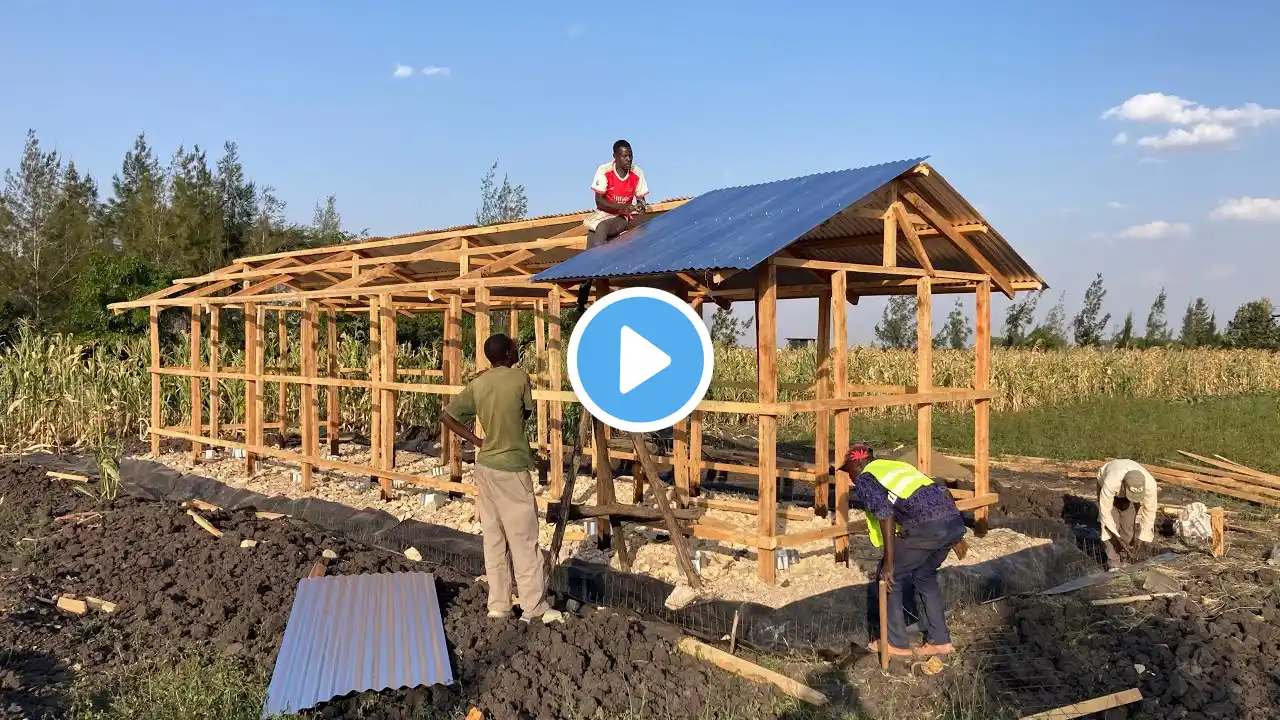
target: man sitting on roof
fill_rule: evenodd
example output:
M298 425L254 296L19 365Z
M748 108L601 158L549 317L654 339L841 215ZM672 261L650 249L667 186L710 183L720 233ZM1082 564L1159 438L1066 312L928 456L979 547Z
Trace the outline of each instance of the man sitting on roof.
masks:
M647 183L641 170L633 165L633 151L627 140L617 140L613 146L613 160L600 166L596 171L592 186L595 196L596 211L586 218L584 224L588 229L587 249L591 248L609 241L631 227L632 221L636 215L647 211L646 197L648 193ZM579 312L584 311L590 296L592 281L587 281L580 286L577 305Z

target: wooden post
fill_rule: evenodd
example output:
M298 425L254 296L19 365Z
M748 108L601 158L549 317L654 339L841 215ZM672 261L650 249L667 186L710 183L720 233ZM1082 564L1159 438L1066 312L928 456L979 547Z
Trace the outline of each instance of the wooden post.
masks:
M371 382L378 383L382 381L382 352L380 302L380 296L371 296L368 317L369 327L368 376ZM370 465L375 469L383 469L382 454L383 450L382 435L384 427L382 416L383 393L376 385L370 388L370 408L371 412L369 430L370 452ZM380 482L385 496L388 490L387 483L380 478Z
M927 277L921 277L917 282L917 379L918 393L929 393L933 386L932 359L931 300L931 280ZM920 403L917 407L917 470L926 475L931 475L932 441L932 403Z
M829 466L831 462L830 447L830 413L818 410L815 414L815 495L814 512L816 517L826 517L828 513L830 483ZM831 290L825 290L819 295L816 347L815 398L821 400L830 398L831 386L831 360L830 356L831 328Z
M201 379L193 374L190 380L190 400L191 434L199 436L203 434L202 412L203 400ZM192 371L198 372L201 368L201 355L202 351L201 334L201 323L202 311L200 307L192 306L191 311L190 348L190 367ZM190 451L192 459L199 460L203 447L201 443L192 440Z
M689 417L688 486L688 497L697 497L700 493L700 484L702 476L702 471L703 417L701 411L694 410Z
M209 326L209 368L212 374L210 378L209 413L210 437L217 440L220 436L220 383L216 376L220 368L220 325L221 305L212 305L210 309Z
M608 447L609 428L603 421L592 422L595 453L593 462L596 479L596 505L613 505L615 501L615 489ZM607 520L597 525L601 548L613 547L612 523ZM630 564L624 544L620 542L620 560L626 557L626 565ZM586 419L587 412L585 406L582 410L584 415L580 422ZM624 567L623 571L629 571L629 567Z
M459 385L462 379L462 357L461 334L462 300L461 295L453 294L450 298L445 320L445 358L447 362L445 373L446 384ZM460 438L453 437L448 448L448 458L451 480L459 483L462 478L462 443ZM442 427L442 434L448 434L447 430Z
M163 420L161 398L161 376L159 372L161 365L159 328L159 307L152 304L149 308L149 331L151 362L151 416L150 425L152 430L162 430ZM161 436L153 431L150 436L150 448L152 457L159 458L161 451Z
M991 320L991 282L985 281L978 285L976 292L975 337L975 365L974 390L990 390ZM975 430L974 471L975 497L982 497L990 493L989 429L990 399L975 400L974 413ZM985 505L974 510L975 521L987 521L989 508Z
M758 387L759 403L777 403L778 386L777 361L776 314L777 288L776 266L766 261L758 270L755 300L758 366ZM776 534L777 494L777 475L776 468L777 420L775 415L760 414L758 418L758 463L760 471L758 488L759 506L757 535L761 538L773 538ZM762 581L771 584L775 581L776 567L775 553L773 549L757 548L758 558L757 573Z
M277 314L277 340L276 375L288 375L293 373L289 370L288 345L288 329L284 309L278 309ZM281 380L278 384L277 413L277 419L279 423L279 447L284 448L288 428L287 415L287 384Z
M883 219L883 260L882 264L886 267L897 267L897 221L893 206L897 201L897 181L890 181L889 201Z
M246 473L251 476L255 472L258 455L251 449L263 446L263 426L265 419L263 369L263 343L265 308L247 302L243 307L245 330L245 363L247 379L245 383L246 401L245 423L246 427L245 432L246 443L249 447L246 453L245 462Z
M518 344L519 342L519 319L520 313L517 307L509 308L507 328L509 337Z
M836 271L831 276L830 315L832 339L830 368L834 398L843 399L848 398L847 323L847 274L843 271ZM848 528L851 479L847 473L840 469L848 453L850 441L850 410L839 410L834 413L834 460L837 467L835 481L835 525L843 532ZM836 563L848 562L849 538L843 534L834 541Z
M336 386L327 386L325 390L326 400L326 436L328 443L330 456L338 456L340 449L340 410L339 397L340 389ZM331 378L338 378L340 374L340 364L338 356L337 322L335 310L330 309L327 314L326 341L327 360L326 375Z
M398 356L397 313L390 294L383 294L379 301L382 362L381 360L382 382L396 382L398 378ZM397 418L398 396L397 390L382 390L382 401L381 405L383 425L382 436L383 447L381 457L383 461L383 470L395 470L395 444L397 433Z
M489 367L489 362L483 351L484 344L491 335L491 322L490 293L488 288L482 286L475 288L475 307L474 311L475 325L475 365L477 373L481 372Z
M1221 507L1216 507L1209 510L1211 525L1211 553L1212 557L1216 558L1220 557L1226 553L1225 536L1226 531L1225 510Z
M689 454L690 447L688 418L676 422L673 426L672 459L676 503L680 507L687 507L690 495L691 473ZM679 290L676 294L681 300L687 302L689 293L685 290Z
M561 391L563 377L562 352L561 313L559 291L554 287L548 294L547 315L548 330L547 347L547 376L551 391ZM564 484L563 429L564 403L558 400L550 403L549 434L550 488L552 497L559 497L563 490ZM571 468L570 472L576 473L576 468Z
M534 317L535 347L536 359L535 386L539 389L547 388L547 342L546 331L547 325L546 304L540 300L535 302ZM536 404L537 426L537 443L540 450L546 449L548 441L548 405L546 400L537 400Z
M300 389L299 421L300 425L302 465L301 470L301 483L303 492L310 492L313 484L313 464L307 461L318 453L316 387L311 380L317 373L316 352L317 348L318 312L316 301L309 299L303 299L300 321L300 373L305 380Z

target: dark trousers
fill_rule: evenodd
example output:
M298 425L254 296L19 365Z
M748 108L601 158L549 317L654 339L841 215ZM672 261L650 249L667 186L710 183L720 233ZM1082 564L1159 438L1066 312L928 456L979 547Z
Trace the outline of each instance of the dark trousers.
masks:
M589 230L587 237L587 250L606 243L627 229L630 224L626 217L615 216L602 220L593 230ZM585 308L590 296L593 280L588 280L580 285L577 303L579 308Z
M928 522L903 529L904 534L895 539L894 554L893 585L888 594L887 614L889 646L904 649L910 647L906 627L904 598L912 599L920 630L926 643L938 645L951 643L945 617L942 595L937 576L938 570L952 548L965 534L965 527L962 517L958 515ZM874 580L869 585L869 624L874 638L879 636L878 582ZM877 570L877 577L883 566L883 558Z
M1115 538L1124 548L1131 548L1137 535L1137 517L1141 506L1125 498L1119 497L1114 498L1111 515L1118 532ZM1123 566L1124 562L1114 545L1114 540L1108 540L1104 545L1108 567L1115 568Z

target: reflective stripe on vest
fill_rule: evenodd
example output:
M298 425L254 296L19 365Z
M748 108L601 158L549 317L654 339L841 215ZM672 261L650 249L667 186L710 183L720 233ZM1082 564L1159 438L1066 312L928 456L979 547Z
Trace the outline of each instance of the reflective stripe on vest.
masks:
M932 480L908 463L900 461L884 460L875 460L866 465L863 471L871 474L887 491L889 503L893 506L897 501L909 498L922 487L933 484ZM881 547L883 543L883 533L878 520L870 511L865 512L869 537L874 547Z

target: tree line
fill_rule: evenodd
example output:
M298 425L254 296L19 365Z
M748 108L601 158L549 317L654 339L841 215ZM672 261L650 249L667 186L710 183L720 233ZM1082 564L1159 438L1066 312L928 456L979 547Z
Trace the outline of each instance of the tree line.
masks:
M1112 325L1112 314L1103 310L1106 291L1102 274L1098 273L1085 291L1081 308L1068 322L1065 291L1037 322L1038 307L1047 291L1030 292L1010 305L1005 314L1001 334L992 338L993 345L1015 348L1040 349L1059 349L1073 344L1081 347L1152 348L1163 347L1204 348L1224 347L1280 350L1280 316L1270 299L1262 298L1243 303L1220 331L1217 316L1203 297L1198 297L1188 303L1176 333L1169 323L1166 290L1162 288L1150 307L1142 331L1136 329L1133 313L1129 311L1118 325ZM914 348L917 341L916 300L914 296L894 296L889 301L875 330L876 345L888 348ZM933 339L934 347L962 349L970 346L974 331L958 300Z

